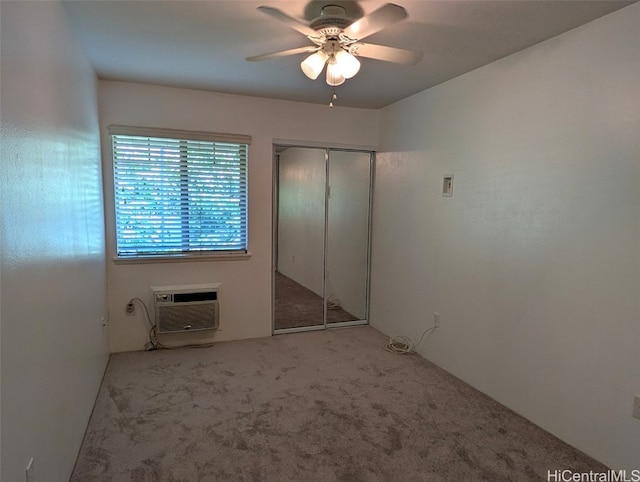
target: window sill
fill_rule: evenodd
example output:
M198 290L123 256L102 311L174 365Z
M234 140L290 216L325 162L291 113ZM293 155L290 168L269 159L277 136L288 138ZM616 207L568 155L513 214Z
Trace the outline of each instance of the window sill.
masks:
M113 260L115 264L140 264L159 263L194 262L205 262L247 260L251 258L252 254L248 252L235 254L230 253L220 254L210 254L202 255L194 254L172 255L145 256L143 257L114 257Z

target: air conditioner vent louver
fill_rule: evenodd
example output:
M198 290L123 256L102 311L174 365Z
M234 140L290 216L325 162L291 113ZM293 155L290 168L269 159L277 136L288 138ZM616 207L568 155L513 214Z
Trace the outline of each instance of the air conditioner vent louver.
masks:
M191 331L214 330L219 328L219 306L218 293L219 283L209 285L193 285L152 287L155 311L156 329L159 334Z

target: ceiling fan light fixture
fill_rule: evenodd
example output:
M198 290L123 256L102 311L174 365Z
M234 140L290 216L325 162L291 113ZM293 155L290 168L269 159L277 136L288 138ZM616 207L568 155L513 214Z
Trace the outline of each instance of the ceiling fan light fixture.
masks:
M319 16L308 22L292 16L274 7L260 6L258 10L278 20L307 37L314 45L305 46L258 56L248 57L248 61L263 60L305 53L309 55L300 63L301 70L310 80L316 80L327 65L326 81L329 86L336 87L358 74L361 66L359 57L375 59L393 63L413 65L422 59L422 53L387 46L361 43L361 40L389 26L407 18L407 11L402 7L389 2L362 17L361 8L358 15L348 15L346 10L355 11L354 2L334 2L350 6L331 4L323 6ZM354 22L353 17L359 17Z
M356 75L360 69L360 62L355 56L348 52L344 50L340 50L335 56L335 60L341 72L345 79L350 79Z
M336 86L340 85L344 83L346 79L340 67L337 63L334 57L329 59L327 66L326 79L327 84L331 86Z
M303 72L306 76L312 80L317 79L323 69L326 62L327 62L328 56L323 50L319 50L312 54L305 59L300 65Z

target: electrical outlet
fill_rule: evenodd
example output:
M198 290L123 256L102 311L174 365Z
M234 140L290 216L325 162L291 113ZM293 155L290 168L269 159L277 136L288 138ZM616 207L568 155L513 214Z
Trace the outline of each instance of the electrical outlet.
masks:
M440 325L440 314L435 312L433 314L433 323L435 327L439 327Z
M126 306L126 314L129 315L133 315L135 312L135 307L133 303L134 302L128 302Z
M634 398L633 417L639 419L640 419L640 396L635 396Z
M35 481L34 477L33 456L29 461L26 467L25 472L26 478L26 482L33 482Z

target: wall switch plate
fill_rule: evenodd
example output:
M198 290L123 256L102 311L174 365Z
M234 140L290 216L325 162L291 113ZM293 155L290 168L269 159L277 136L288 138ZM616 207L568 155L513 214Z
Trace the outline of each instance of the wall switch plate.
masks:
M633 417L639 419L640 419L640 396L636 395L634 398Z
M448 197L452 197L453 187L453 174L449 174L444 176L443 181L443 185L442 196Z

